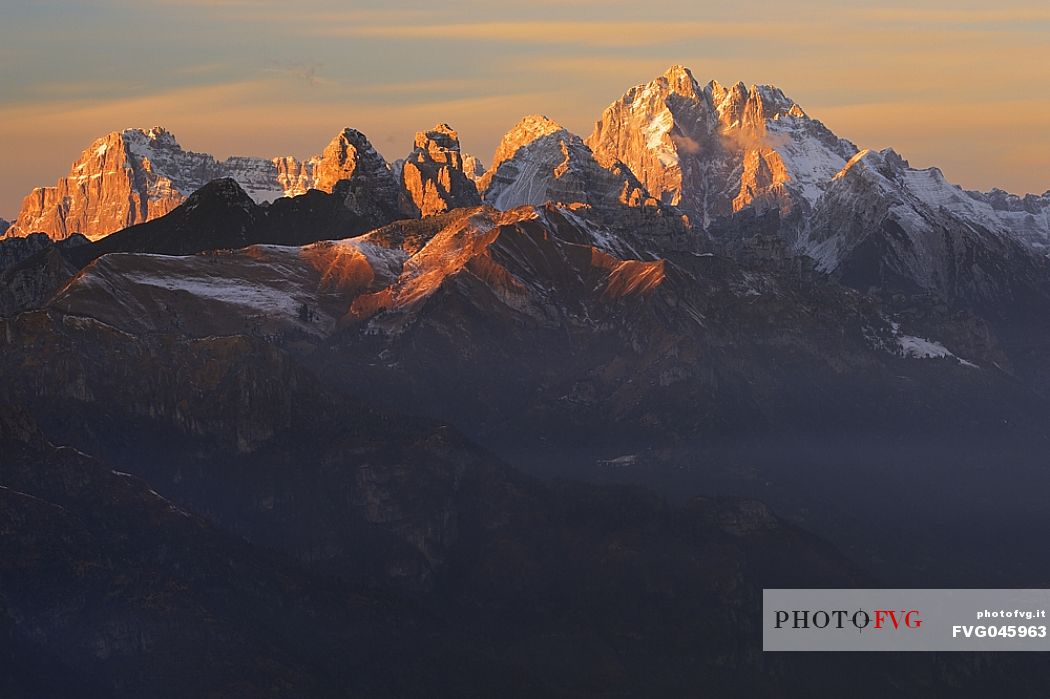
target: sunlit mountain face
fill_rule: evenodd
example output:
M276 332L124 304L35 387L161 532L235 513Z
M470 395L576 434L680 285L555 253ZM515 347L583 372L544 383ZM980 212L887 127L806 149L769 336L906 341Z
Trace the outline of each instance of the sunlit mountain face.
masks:
M0 696L116 696L838 696L844 686L857 696L1039 696L1050 676L1037 654L762 654L759 620L763 587L1042 587L1050 566L1035 555L1050 514L1045 506L1050 374L1050 196L969 191L889 150L859 149L773 85L719 84L678 64L609 103L585 137L541 114L526 115L503 137L488 162L462 150L461 133L444 121L422 131L392 160L356 128L344 127L314 157L220 158L186 149L163 127L117 130L90 143L55 185L33 189L0 235L0 616Z

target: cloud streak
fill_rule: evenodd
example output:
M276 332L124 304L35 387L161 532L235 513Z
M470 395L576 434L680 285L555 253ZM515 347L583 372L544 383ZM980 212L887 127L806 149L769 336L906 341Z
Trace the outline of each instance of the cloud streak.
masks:
M975 9L953 8L928 8L882 6L874 8L864 8L853 12L859 19L879 21L896 24L932 23L942 27L946 25L985 25L989 23L1041 23L1050 22L1050 8L1030 6L1003 7Z
M648 46L691 39L715 38L772 37L791 30L790 26L768 24L760 25L735 22L673 21L664 22L642 21L526 21L522 22L486 22L439 24L350 24L317 28L317 34L332 36L412 40L471 41L482 43L515 43L536 45L559 44L608 48Z

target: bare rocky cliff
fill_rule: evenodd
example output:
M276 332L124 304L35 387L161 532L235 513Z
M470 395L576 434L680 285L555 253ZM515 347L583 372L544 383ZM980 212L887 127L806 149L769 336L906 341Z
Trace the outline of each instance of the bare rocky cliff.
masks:
M524 118L503 137L493 158L492 167L477 181L485 202L499 209L508 209L523 205L541 205L547 202L576 203L600 206L639 206L656 204L637 177L621 163L614 160L601 165L586 144L580 138L549 118L541 115L532 115Z
M774 208L786 213L819 197L825 184L857 150L852 144L835 136L819 122L811 119L777 87L734 85L727 87L713 81L702 87L687 68L674 66L650 83L633 87L604 111L587 142L600 162L620 161L627 165L654 197L685 210L706 226L715 217L731 215L750 205L760 209Z
M302 195L312 188L332 192L341 181L351 182L344 194L352 210L379 209L401 212L399 187L387 165L362 133L346 128L333 139L321 155L302 161L288 155L271 159L235 156L220 162L208 154L184 150L169 131L159 127L148 129L131 129L111 133L93 142L72 165L69 173L52 187L35 188L25 199L16 221L7 230L0 230L0 237L23 237L38 231L57 241L79 232L94 241L122 229L159 218L175 209L194 192L216 179L231 178L257 203L267 203L285 197Z
M474 180L465 172L464 161L457 132L447 125L442 123L427 131L417 133L413 150L401 164L401 184L414 207L423 217L446 212L456 208L475 206L481 203ZM478 165L475 158L472 164L472 173L476 173Z
M219 162L211 155L183 150L170 131L157 127L149 129L131 129L111 133L93 142L72 165L70 171L53 186L34 189L24 200L17 219L4 236L23 236L40 231L57 240L79 232L91 239L97 239L117 230L163 216L184 201L188 195L214 179L232 176L257 202L270 201L287 193L278 180L280 169L276 161L281 160L283 170L298 173L302 166L289 166L288 159L267 160L259 158L233 157Z

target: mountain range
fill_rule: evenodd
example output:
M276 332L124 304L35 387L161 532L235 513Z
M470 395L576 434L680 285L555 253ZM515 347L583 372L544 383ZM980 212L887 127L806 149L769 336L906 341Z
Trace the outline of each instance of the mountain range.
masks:
M1009 234L1037 252L1050 248L1050 192L1021 197L997 190L985 193L967 191L948 183L938 169L915 170L892 151L865 152L832 132L774 86L699 84L688 69L676 65L652 82L632 88L604 111L586 141L543 116L526 117L505 135L494 156L488 173L476 157L460 154L458 134L444 123L418 136L411 154L385 166L411 197L426 197L415 162L447 164L442 197L455 207L476 203L469 183L475 183L484 202L501 209L550 201L593 203L604 199L639 205L655 201L676 207L704 231L716 220L747 210L778 209L784 216L846 206L842 199L863 189L876 190L893 205L879 215L914 226L935 225L939 210L948 210L954 222ZM209 180L232 177L258 204L304 193L310 189L328 190L360 168L358 176L388 179L378 166L381 159L363 135L350 128L337 135L321 154L308 159L231 157L222 162L207 154L184 151L169 131L159 127L110 133L91 144L54 187L39 187L28 195L7 236L44 232L56 240L78 232L94 240L126 227L164 215ZM830 245L821 232L800 221L798 249L820 260L826 269L835 267L853 244ZM404 178L405 162L413 163L407 182ZM402 211L418 215L418 202Z
M0 687L11 696L61 696L77 685L120 696L202 694L626 696L693 694L703 687L719 696L822 696L846 681L862 696L981 696L1006 686L1018 697L1046 685L1046 669L1022 658L937 657L937 661L774 659L759 652L757 609L762 587L1041 587L1050 579L1050 565L1031 559L1049 522L1044 503L1050 386L1050 197L968 192L888 151L866 151L835 135L774 86L699 84L688 69L676 66L609 105L585 140L540 114L524 117L501 141L487 169L460 149L458 133L446 123L418 133L407 156L388 163L359 131L344 128L315 159L227 159L184 151L164 129L116 131L91 145L56 187L34 190L0 243L0 529L0 655L20 669ZM177 657L193 659L197 673L180 672Z

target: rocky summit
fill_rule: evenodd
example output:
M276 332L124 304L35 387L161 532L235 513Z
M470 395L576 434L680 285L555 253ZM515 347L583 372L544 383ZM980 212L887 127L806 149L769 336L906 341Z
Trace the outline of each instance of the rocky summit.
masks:
M478 205L480 201L474 179L479 176L477 172L478 165L475 158L470 175L466 172L457 132L446 124L439 124L429 131L419 132L416 136L414 149L401 164L401 183L415 210L422 216L444 213L453 209Z
M44 232L56 240L77 233L96 239L126 227L162 216L172 210L190 194L213 179L233 176L261 202L286 194L278 182L278 167L275 162L254 158L231 158L221 162L209 155L183 150L169 131L158 127L149 129L128 129L108 134L92 143L73 164L69 173L54 186L37 188L26 197L16 220L7 232L8 236Z
M526 204L538 205L546 202L581 203L600 206L611 205L638 206L655 203L639 181L629 170L614 162L605 167L599 164L591 151L580 138L545 116L533 115L524 118L502 138L490 168L478 182L486 202L497 208L507 209Z
M183 150L170 132L160 127L149 129L130 129L110 134L92 143L74 163L69 174L52 187L37 188L26 197L17 218L0 236L15 237L42 231L56 241L79 232L93 241L125 228L161 217L186 200L188 196L211 181L226 178L236 181L255 203L270 203L276 199L302 195L312 188L331 193L341 181L349 183L344 194L349 208L373 215L378 210L402 213L401 193L387 166L366 138L354 129L343 129L320 154L302 162L289 156L269 159L232 157L220 162L210 155Z
M628 166L655 197L695 215L706 226L714 217L727 216L746 208L777 209L784 215L802 204L809 205L819 197L823 187L857 150L852 144L833 135L824 125L810 118L777 87L737 84L727 87L712 81L701 87L688 69L676 65L654 81L632 88L603 112L587 142L601 162L620 161Z

